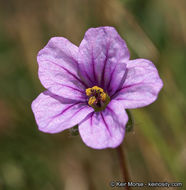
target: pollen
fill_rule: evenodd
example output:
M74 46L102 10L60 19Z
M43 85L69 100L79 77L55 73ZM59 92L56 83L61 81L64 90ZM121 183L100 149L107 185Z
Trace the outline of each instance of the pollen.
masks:
M86 94L87 96L91 96L93 92L94 93L99 92L101 92L99 93L104 92L103 89L97 86L94 86L94 87L86 89Z
M88 101L89 106L93 107L95 111L99 111L104 110L107 105L110 101L110 98L106 92L101 88L97 86L93 86L92 88L87 88L86 90L86 94L88 97L89 98Z
M107 96L106 93L105 94L104 92L100 94L100 97L102 101L105 101Z
M91 96L91 88L87 88L89 89L86 89L86 94L87 96Z
M96 97L92 96L94 97L90 97L88 103L91 107L92 106L96 103Z

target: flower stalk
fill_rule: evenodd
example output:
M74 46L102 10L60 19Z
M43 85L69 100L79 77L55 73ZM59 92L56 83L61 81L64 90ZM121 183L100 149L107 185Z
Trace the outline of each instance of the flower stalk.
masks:
M122 181L127 183L127 185L125 187L126 190L131 190L131 189L128 185L128 183L130 180L128 172L128 169L126 164L125 155L121 145L118 147L117 146L117 151L120 163L121 171L122 169L123 180L125 181Z

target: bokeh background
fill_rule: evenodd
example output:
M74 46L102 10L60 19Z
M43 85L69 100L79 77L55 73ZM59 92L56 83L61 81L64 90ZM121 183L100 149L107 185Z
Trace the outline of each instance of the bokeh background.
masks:
M51 0L0 0L0 190L110 190L109 182L113 180L122 180L121 172L116 149L94 150L86 147L79 136L73 138L68 131L52 135L41 133L37 128L30 106L33 99L44 89L41 85L38 78L36 57L39 50L44 47L50 38L54 36L62 36L67 38L77 45L81 42L85 32L89 27L103 26L107 25L114 26L126 41L131 52L131 59L140 57L152 60L155 64L164 83L164 87L160 93L157 101L148 107L132 110L134 121L134 130L127 134L122 145L125 153L131 181L137 181L146 182L151 181L186 182L186 108L186 0L181 0Z

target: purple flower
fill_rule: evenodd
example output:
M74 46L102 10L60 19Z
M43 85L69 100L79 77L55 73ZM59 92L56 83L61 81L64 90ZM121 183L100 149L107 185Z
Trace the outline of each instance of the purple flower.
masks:
M70 128L78 124L80 136L86 145L95 149L114 148L120 145L124 137L126 124L128 119L125 109L129 109L141 107L148 105L155 101L163 84L153 63L145 59L141 59L129 60L130 56L129 51L125 42L113 27L100 27L96 28L90 28L86 33L79 47L76 46L66 39L62 37L55 37L51 38L47 45L39 52L37 59L39 66L39 77L42 84L47 90L39 95L32 103L32 107L39 130L48 133L57 133Z

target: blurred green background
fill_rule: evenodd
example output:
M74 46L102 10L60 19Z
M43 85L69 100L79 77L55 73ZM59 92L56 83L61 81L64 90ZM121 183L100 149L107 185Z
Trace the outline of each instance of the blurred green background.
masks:
M122 180L117 151L113 149L99 150L94 150L85 146L80 137L72 137L68 131L52 135L41 133L37 128L30 106L33 99L44 90L38 79L36 57L39 50L44 47L50 38L54 36L62 36L67 38L77 45L81 42L86 30L91 27L110 25L115 27L128 44L132 59L140 57L152 60L155 64L164 83L164 87L160 93L157 101L148 107L132 110L135 124L133 132L127 134L122 145L125 152L131 180L145 182L151 181L186 182L186 123L186 35L186 0L180 0L51 0L0 0L0 190L105 190L110 189L109 182L113 180Z

